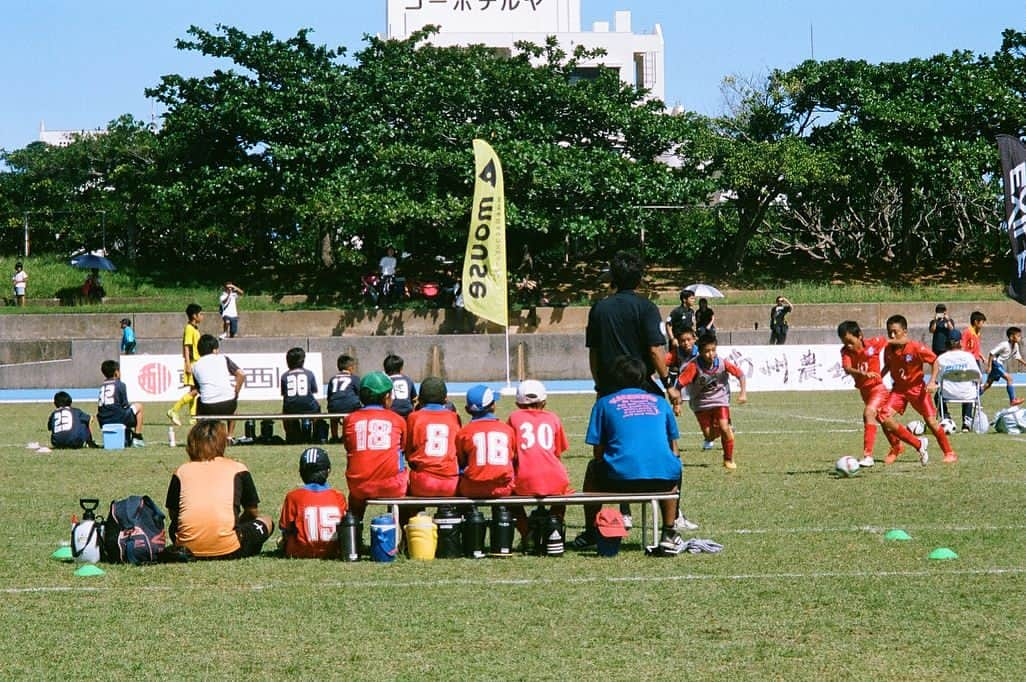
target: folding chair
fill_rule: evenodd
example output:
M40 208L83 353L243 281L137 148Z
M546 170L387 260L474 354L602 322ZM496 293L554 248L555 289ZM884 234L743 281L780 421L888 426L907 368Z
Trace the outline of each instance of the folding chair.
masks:
M940 375L938 392L939 400L939 419L950 418L947 405L952 403L972 406L969 416L971 420L982 407L980 393L982 382L982 374L978 368L951 369ZM966 425L963 421L963 425L972 428L972 424ZM967 385L971 385L971 391ZM971 397L966 397L971 393Z

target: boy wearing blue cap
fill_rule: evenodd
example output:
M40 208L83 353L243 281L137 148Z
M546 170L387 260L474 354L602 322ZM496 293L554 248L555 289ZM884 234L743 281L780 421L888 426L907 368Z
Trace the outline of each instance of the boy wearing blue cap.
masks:
M327 452L320 447L309 447L300 455L299 472L304 485L287 493L282 508L279 524L283 537L283 548L286 558L337 558L339 551L337 527L347 509L345 496L339 491L330 487L326 482L331 470L331 463Z
M457 433L456 446L461 472L458 488L459 495L478 498L504 497L513 494L514 466L517 456L516 438L512 428L498 419L494 413L498 396L487 386L479 384L469 390L466 397L466 409L472 420Z

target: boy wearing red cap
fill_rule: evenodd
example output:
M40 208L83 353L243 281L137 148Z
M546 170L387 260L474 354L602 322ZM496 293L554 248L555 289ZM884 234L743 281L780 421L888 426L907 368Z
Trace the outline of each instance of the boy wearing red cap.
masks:
M461 473L458 491L461 496L481 498L503 497L513 493L514 467L517 457L516 438L512 428L497 419L494 412L497 395L485 385L476 385L469 390L466 397L466 410L473 420L459 430L456 439L456 444Z
M362 520L367 500L376 497L404 497L408 486L408 474L403 457L402 449L407 427L404 419L391 410L392 381L382 372L373 372L363 377L360 386L360 399L364 407L349 415L345 421L343 438L348 457L346 475L349 492L349 507L354 516Z

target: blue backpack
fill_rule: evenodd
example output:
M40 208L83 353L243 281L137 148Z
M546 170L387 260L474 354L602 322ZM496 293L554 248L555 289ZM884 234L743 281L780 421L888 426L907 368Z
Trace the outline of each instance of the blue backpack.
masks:
M149 496L131 496L124 499L111 502L110 510L105 523L103 537L104 559L112 563L126 563L137 565L157 562L159 554L166 548L165 515Z

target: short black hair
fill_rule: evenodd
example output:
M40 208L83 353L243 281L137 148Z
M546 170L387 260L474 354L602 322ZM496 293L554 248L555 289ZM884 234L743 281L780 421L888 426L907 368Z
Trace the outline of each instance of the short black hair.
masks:
M639 388L643 387L647 373L645 365L640 359L625 355L621 355L614 360L611 370L611 374L612 382L616 390L621 390L629 388Z
M15 267L18 269L22 268L23 267L23 263L20 261L19 261L15 263Z
M689 334L694 335L696 334L695 330L692 326L688 325L684 325L674 330L674 336L675 338L679 337L684 334Z
M693 291L689 289L685 289L681 291L679 296L682 303L687 299L695 296Z
M128 327L130 327L132 323L130 319L128 318L123 318L120 322L121 325Z
M402 372L404 366L404 362L403 358L395 354L390 353L385 358L383 362L383 369L386 374L391 375Z
M219 347L219 342L217 338L210 334L203 334L198 341L197 346L198 352L201 357L210 354Z
M101 365L101 371L105 378L109 379L113 378L115 374L119 369L119 363L114 360L106 360Z
M947 311L946 305L942 303L940 303L935 306L935 313L942 313Z
M53 398L54 407L61 408L72 406L72 399L69 393L65 391L58 391Z
M900 314L896 314L889 317L886 322L886 327L890 328L889 327L893 324L898 324L902 329L907 330L908 328L908 324L906 318Z
M1021 329L1015 326L1011 326L1006 331L1006 338L1010 337L1014 334L1021 334Z
M634 290L641 283L644 267L644 262L638 253L628 250L621 250L616 253L610 263L611 281L618 290Z
M339 371L350 370L355 366L356 362L355 358L346 354L340 354L337 359L337 367Z
M299 347L293 347L288 350L286 354L286 362L289 369L303 368L305 359L305 351Z
M716 335L711 333L707 333L698 338L697 345L700 351L704 348L710 345L715 345L718 343Z
M858 323L852 320L847 320L840 323L837 328L837 334L839 338L843 339L845 335L849 334L857 338L862 336L862 331Z
M978 311L974 311L970 317L970 323L974 324L977 322L981 321L985 322L987 319L984 313Z
M202 306L195 303L191 303L186 307L185 313L190 321L198 314L202 312Z

